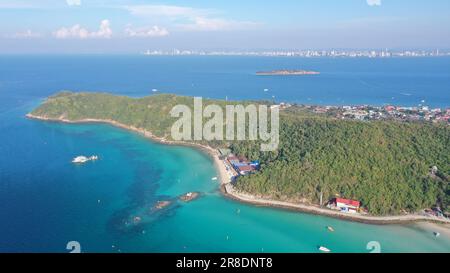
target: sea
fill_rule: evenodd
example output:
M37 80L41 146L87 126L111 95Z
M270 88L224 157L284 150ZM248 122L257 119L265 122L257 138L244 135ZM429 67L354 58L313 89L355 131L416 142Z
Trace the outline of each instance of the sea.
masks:
M415 224L395 225L369 225L285 210L247 205L223 197L219 191L219 182L212 179L218 175L211 158L194 148L161 145L134 133L107 125L93 124L70 125L25 119L25 115L40 104L46 97L62 90L105 92L135 97L164 93L234 100L271 100L307 104L329 105L390 104L406 106L426 105L435 108L450 108L450 58L405 58L373 59L200 56L83 55L0 55L0 252L71 252L70 242L76 241L82 252L187 252L255 252L259 253L284 252L318 252L318 246L325 246L335 252L367 253L378 250L382 252L450 252L450 238L444 235L435 238L432 230ZM300 69L320 71L320 75L296 77L255 76L256 70ZM82 165L73 165L70 160L79 155L98 155L100 160ZM178 196L191 191L200 192L200 199L187 203L179 201ZM171 205L163 210L154 209L155 203L162 200L172 201ZM336 232L329 232L326 226L332 226Z

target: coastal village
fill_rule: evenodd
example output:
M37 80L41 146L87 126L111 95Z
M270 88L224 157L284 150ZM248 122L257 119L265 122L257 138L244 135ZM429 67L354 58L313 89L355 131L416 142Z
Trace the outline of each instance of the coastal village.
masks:
M433 109L427 106L405 107L389 105L383 106L375 106L362 105L358 106L303 106L316 114L326 114L338 119L345 119L366 121L377 120L386 120L407 121L411 122L418 121L432 122L435 123L442 122L450 125L450 109L433 108Z
M419 122L445 123L450 125L450 108L443 109L441 108L432 108L428 106L420 104L417 106L407 107L403 106L387 105L382 106L360 105L327 106L317 105L293 104L281 102L281 103L272 105L271 108L279 108L279 110L285 110L291 107L298 107L315 114L321 114L338 119L349 120L370 121L383 120L396 121Z

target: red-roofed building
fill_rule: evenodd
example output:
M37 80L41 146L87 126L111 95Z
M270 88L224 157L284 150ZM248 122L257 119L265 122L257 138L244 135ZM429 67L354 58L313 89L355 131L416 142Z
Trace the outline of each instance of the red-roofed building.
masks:
M233 156L229 156L227 159L230 163L232 165L236 163L239 163L240 162L238 158L238 157Z
M240 156L239 159L241 162L248 162L248 159L244 156Z
M334 208L344 212L355 213L359 210L360 206L361 206L360 201L353 200L341 198L335 198L330 202L331 208Z
M245 165L243 166L239 166L238 169L241 174L244 175L247 173L254 171L256 169L253 166L249 165Z
M390 112L395 110L396 108L393 106L386 106L385 109L386 111Z
M337 205L347 206L356 207L354 208L359 208L360 206L360 202L355 200L346 199L342 198L336 198L335 201Z

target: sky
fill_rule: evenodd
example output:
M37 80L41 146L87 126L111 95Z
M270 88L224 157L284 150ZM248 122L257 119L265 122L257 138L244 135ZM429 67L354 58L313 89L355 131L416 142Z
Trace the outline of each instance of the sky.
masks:
M272 50L333 49L450 49L450 1L446 0L254 0L164 0L156 1L126 0L0 0L0 53L138 53L147 50Z

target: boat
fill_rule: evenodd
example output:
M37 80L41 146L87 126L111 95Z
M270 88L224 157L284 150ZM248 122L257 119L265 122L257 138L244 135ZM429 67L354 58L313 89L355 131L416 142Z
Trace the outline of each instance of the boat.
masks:
M434 237L439 237L440 235L440 233L438 232L434 232L432 233L436 236Z
M95 155L90 157L83 156L79 156L75 157L72 161L72 163L78 164L82 164L87 162L90 161L94 161L98 160L98 156Z
M90 160L88 159L90 158L88 158L84 156L77 156L79 157L75 157L72 161L72 163L84 163Z
M327 230L331 232L334 232L335 231L333 227L329 226L327 226Z
M219 179L217 177L213 177L212 180L215 181Z
M142 218L138 216L134 217L133 220L134 224L137 224L141 222L142 220Z
M152 92L158 92L158 89L152 89Z
M320 246L319 249L321 252L327 252L325 253L331 252L331 250L323 246Z

